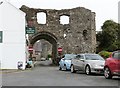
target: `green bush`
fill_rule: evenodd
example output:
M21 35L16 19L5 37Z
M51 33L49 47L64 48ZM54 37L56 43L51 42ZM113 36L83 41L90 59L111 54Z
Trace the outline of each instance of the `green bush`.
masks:
M109 57L110 57L111 52L106 51L102 51L98 53L100 55L105 59Z
M47 58L52 58L52 55L50 54L48 54Z

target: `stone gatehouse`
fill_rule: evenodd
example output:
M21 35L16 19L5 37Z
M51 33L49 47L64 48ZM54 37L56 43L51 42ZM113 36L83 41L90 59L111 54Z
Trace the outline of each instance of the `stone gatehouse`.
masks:
M96 35L95 18L95 13L90 10L83 7L79 7L70 9L57 10L51 9L44 9L30 8L26 6L23 5L20 9L26 13L26 21L28 24L28 26L31 25L35 27L36 33L34 34L30 34L29 37L31 45L33 45L37 40L44 39L48 41L53 45L53 50L52 48L54 58L58 57L57 56L57 49L58 47L62 47L63 51L62 53L64 54L67 53L76 53L74 54L83 53L94 53L96 50ZM38 23L37 14L42 12L46 14L46 23L42 24ZM65 24L60 23L62 15L63 16L68 17L69 22ZM29 23L33 22L32 23L32 24Z

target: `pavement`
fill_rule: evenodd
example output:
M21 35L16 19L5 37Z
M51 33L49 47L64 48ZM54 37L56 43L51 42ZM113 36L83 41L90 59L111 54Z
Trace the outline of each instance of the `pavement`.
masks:
M34 65L37 66L48 66L52 65L52 61L51 60L47 60L45 61L38 61L34 62Z
M12 69L2 69L4 70L0 70L0 74L5 74L3 73L7 74L7 73L20 72L24 71L26 70L22 70Z
M28 68L24 70L12 69L0 69L0 74L4 74L17 72L21 72L29 70L32 70L30 69L32 68ZM32 69L35 69L33 68L39 66L48 66L52 64L52 61L51 60L47 60L45 61L38 61L34 62L34 66Z

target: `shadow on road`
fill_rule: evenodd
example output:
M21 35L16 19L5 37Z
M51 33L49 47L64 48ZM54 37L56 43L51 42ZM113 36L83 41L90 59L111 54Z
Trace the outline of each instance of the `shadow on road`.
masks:
M87 76L104 76L104 74L96 73L91 73L91 74ZM86 76L85 72L82 71L78 71L75 73L80 74L85 74Z
M120 77L115 77L110 80L119 80L120 83Z

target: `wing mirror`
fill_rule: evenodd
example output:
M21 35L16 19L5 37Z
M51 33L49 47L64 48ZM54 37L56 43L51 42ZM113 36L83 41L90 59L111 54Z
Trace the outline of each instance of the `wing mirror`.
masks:
M66 57L64 56L63 54L62 58Z
M62 60L65 60L63 57Z

